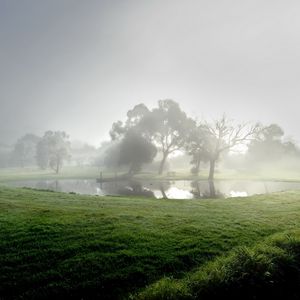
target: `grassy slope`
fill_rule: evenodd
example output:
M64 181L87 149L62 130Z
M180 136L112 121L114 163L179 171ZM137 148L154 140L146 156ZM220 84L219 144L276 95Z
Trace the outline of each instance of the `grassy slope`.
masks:
M197 269L188 273L182 279L177 279L165 277L150 285L140 292L132 295L132 299L141 300L193 300L197 299L206 300L216 299L249 300L260 300L271 299L275 300L290 299L300 299L300 229L273 235L262 242L257 243L250 247L238 247L226 255L221 256L201 266Z
M55 295L91 298L97 295L109 299L117 298L166 276L182 277L184 273L239 245L250 245L264 237L274 233L299 227L300 213L300 192L293 192L247 198L220 200L165 200L130 198L83 196L18 189L0 188L0 298L13 295L17 298L23 296L30 299L37 297L51 298Z

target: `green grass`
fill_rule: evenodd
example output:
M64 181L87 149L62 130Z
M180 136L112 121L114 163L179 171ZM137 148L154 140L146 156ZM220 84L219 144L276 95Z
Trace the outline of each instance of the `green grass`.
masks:
M85 299L119 299L138 292L150 284L164 277L183 278L207 262L240 246L249 246L277 232L299 228L300 212L300 192L287 192L270 195L220 200L164 200L135 198L84 196L24 189L12 189L2 187L0 191L0 299L52 299L56 297L64 298Z
M149 286L143 291L133 296L132 299L141 300L171 299L175 300L212 299L289 299L300 299L300 229L276 235L251 247L240 247L231 252L226 256L222 256L201 266L199 269L189 273L182 279L164 278Z

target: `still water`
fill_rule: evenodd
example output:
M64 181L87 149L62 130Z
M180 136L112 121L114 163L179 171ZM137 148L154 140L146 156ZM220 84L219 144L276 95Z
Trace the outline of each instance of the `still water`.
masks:
M296 182L259 181L244 181L228 180L211 182L207 181L190 181L186 180L168 181L122 181L106 182L100 183L95 180L90 180L78 179L76 180L31 180L11 182L8 184L11 186L50 190L62 192L106 196L104 195L142 196L159 198L178 199L222 198L235 197L243 197L258 194L265 194L275 192L290 190L300 190L300 183Z

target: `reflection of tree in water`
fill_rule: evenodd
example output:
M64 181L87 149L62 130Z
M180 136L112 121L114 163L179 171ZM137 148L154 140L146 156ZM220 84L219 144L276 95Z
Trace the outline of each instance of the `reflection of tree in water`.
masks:
M161 183L160 185L160 189L162 196L163 199L168 199L168 197L165 191L166 191L166 187L165 187L164 183Z
M49 190L59 192L63 191L61 185L58 180L52 181L42 180L44 181L37 181L35 187L36 189Z
M171 186L171 182L169 181L157 181L159 182L151 183L151 186L152 190L157 190L161 192L161 195L163 199L168 199L168 197L166 193L166 192Z
M134 181L130 181L127 186L118 189L118 193L124 195L132 195L150 197L154 197L154 193L150 190L143 186L140 182Z
M216 190L214 181L206 181L205 183L209 184L208 185L206 189L201 188L201 185L199 181L192 181L191 184L191 193L195 196L193 197L197 199L206 198L224 198L225 196L220 191ZM201 193L202 189L204 191Z
M194 198L198 198L197 199L202 197L201 194L201 189L199 181L192 181L191 184L191 191L189 191L193 194Z

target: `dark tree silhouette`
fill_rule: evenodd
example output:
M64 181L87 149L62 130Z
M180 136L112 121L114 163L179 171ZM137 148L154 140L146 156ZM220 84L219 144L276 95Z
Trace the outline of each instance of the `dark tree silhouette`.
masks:
M127 119L124 123L120 121L113 123L110 133L111 138L115 143L113 155L119 154L119 158L117 160L117 165L128 165L129 167L128 175L132 175L141 170L143 164L152 162L157 152L156 146L152 143L152 135L149 129L146 125L147 124L146 119L151 114L148 108L143 104L137 104L133 109L128 111L127 115ZM112 161L108 158L112 155L108 152L106 161Z
M129 165L128 175L132 175L140 171L143 164L152 162L156 155L157 151L156 147L148 140L141 135L137 130L131 129L125 135L120 144L120 152L119 165Z

